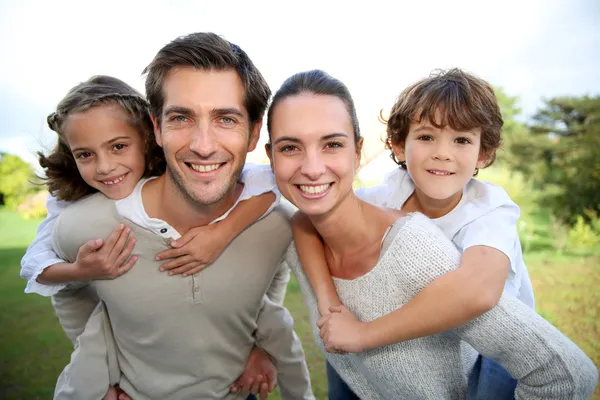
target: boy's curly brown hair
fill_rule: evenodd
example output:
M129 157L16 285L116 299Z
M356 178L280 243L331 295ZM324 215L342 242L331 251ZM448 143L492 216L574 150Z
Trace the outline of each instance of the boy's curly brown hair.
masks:
M84 112L94 107L110 104L117 104L127 112L131 118L130 122L138 131L144 142L145 167L144 177L160 175L165 171L165 162L164 153L155 140L153 132L153 126L150 116L148 104L142 95L126 83L116 78L108 76L95 76L73 87L59 103L56 110L47 117L48 126L58 134L58 143L51 153L46 156L42 152L38 152L38 160L45 173L45 177L39 177L44 181L49 190L57 199L67 201L76 201L87 195L98 191L85 183L78 170L75 159L64 136L64 125L71 113Z
M496 96L491 86L485 81L471 74L456 68L447 71L441 70L434 71L430 76L415 83L404 90L398 97L387 120L380 114L380 118L387 126L386 149L392 150L391 159L405 169L405 164L397 160L392 149L392 145L403 145L408 134L411 122L426 120L435 127L440 129L448 126L457 131L467 131L481 127L481 145L480 154L485 155L487 159L486 167L492 164L495 159L495 153L501 143L501 132L503 124L503 120Z

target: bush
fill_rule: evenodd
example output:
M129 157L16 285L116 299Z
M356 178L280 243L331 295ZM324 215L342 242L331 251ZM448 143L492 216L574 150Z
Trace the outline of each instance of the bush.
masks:
M568 232L568 247L575 250L589 250L600 246L600 219L595 212L587 211L590 222L586 222L586 219L581 215L577 217L576 222Z

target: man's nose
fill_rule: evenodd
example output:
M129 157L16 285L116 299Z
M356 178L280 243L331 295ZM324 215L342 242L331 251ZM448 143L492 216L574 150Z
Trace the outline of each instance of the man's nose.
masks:
M189 148L203 158L207 158L216 152L217 147L216 140L214 133L207 124L201 123L196 128L193 132L192 135Z

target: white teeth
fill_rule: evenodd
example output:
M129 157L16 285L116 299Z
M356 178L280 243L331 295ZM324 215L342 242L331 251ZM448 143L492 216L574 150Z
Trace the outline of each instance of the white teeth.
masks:
M299 187L304 193L311 194L319 194L324 192L332 185L330 184L322 184L324 185L313 186L303 185L299 185Z
M190 164L191 168L199 172L210 172L215 170L219 168L220 164L206 165L198 165L191 163Z
M433 170L429 170L429 172L433 174L438 175L445 176L450 175L453 173L447 172L437 171Z
M109 185L113 185L120 182L124 179L125 175L123 175L112 181L102 181L104 184Z

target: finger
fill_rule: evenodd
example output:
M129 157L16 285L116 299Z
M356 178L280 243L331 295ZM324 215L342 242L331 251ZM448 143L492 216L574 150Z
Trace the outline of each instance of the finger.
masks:
M242 385L242 390L247 391L249 391L251 388L254 382L254 378L249 378L245 380L243 386Z
M136 242L135 238L131 237L127 242L126 247L122 250L118 256L115 261L115 265L118 267L125 263L126 260L128 259L132 252Z
M132 256L127 262L118 269L118 276L120 276L124 274L130 270L136 262L138 259L138 257L136 256Z
M106 241L103 247L102 246L102 251L107 252L107 255L111 251L125 227L123 224L119 224L113 231Z
M332 314L334 312L341 313L342 311L343 306L342 305L339 305L335 306L331 306L330 305L329 310Z
M178 239L170 242L170 245L175 248L179 248L187 244L188 243L197 236L198 232L194 229L191 229Z
M277 385L277 376L276 371L271 371L273 372L267 372L266 376L268 385L268 393L273 392L273 391Z
M108 258L109 262L114 264L121 253L124 249L127 244L131 230L127 225L121 232L114 246L110 251Z
M92 253L96 251L101 247L103 243L103 239L94 239L96 240L91 240L87 242L80 247L78 255L82 258L87 256Z
M265 400L268 398L269 390L269 385L265 382L260 385L259 398L261 400Z
M259 390L260 390L260 386L262 382L262 375L259 374L254 381L254 382L251 388L250 389L250 393L254 394L254 395L258 394Z
M190 270L194 268L198 265L197 262L192 262L180 267L169 271L169 275L173 275L182 274L185 276L187 276L191 275Z
M196 273L201 271L208 266L208 264L204 264L197 262L193 262L187 265L191 267L192 268L182 274L185 276L188 276ZM195 264L200 264L198 265L194 267Z
M326 322L331 318L331 314L329 314L324 316L323 316L317 320L316 324L319 329L321 329Z
M156 256L156 260L161 260L175 258L179 257L183 255L187 254L187 250L181 249L168 249L157 254Z
M168 262L164 263L160 266L160 270L163 271L168 271L185 265L195 261L194 260L193 257L189 255L184 255Z

